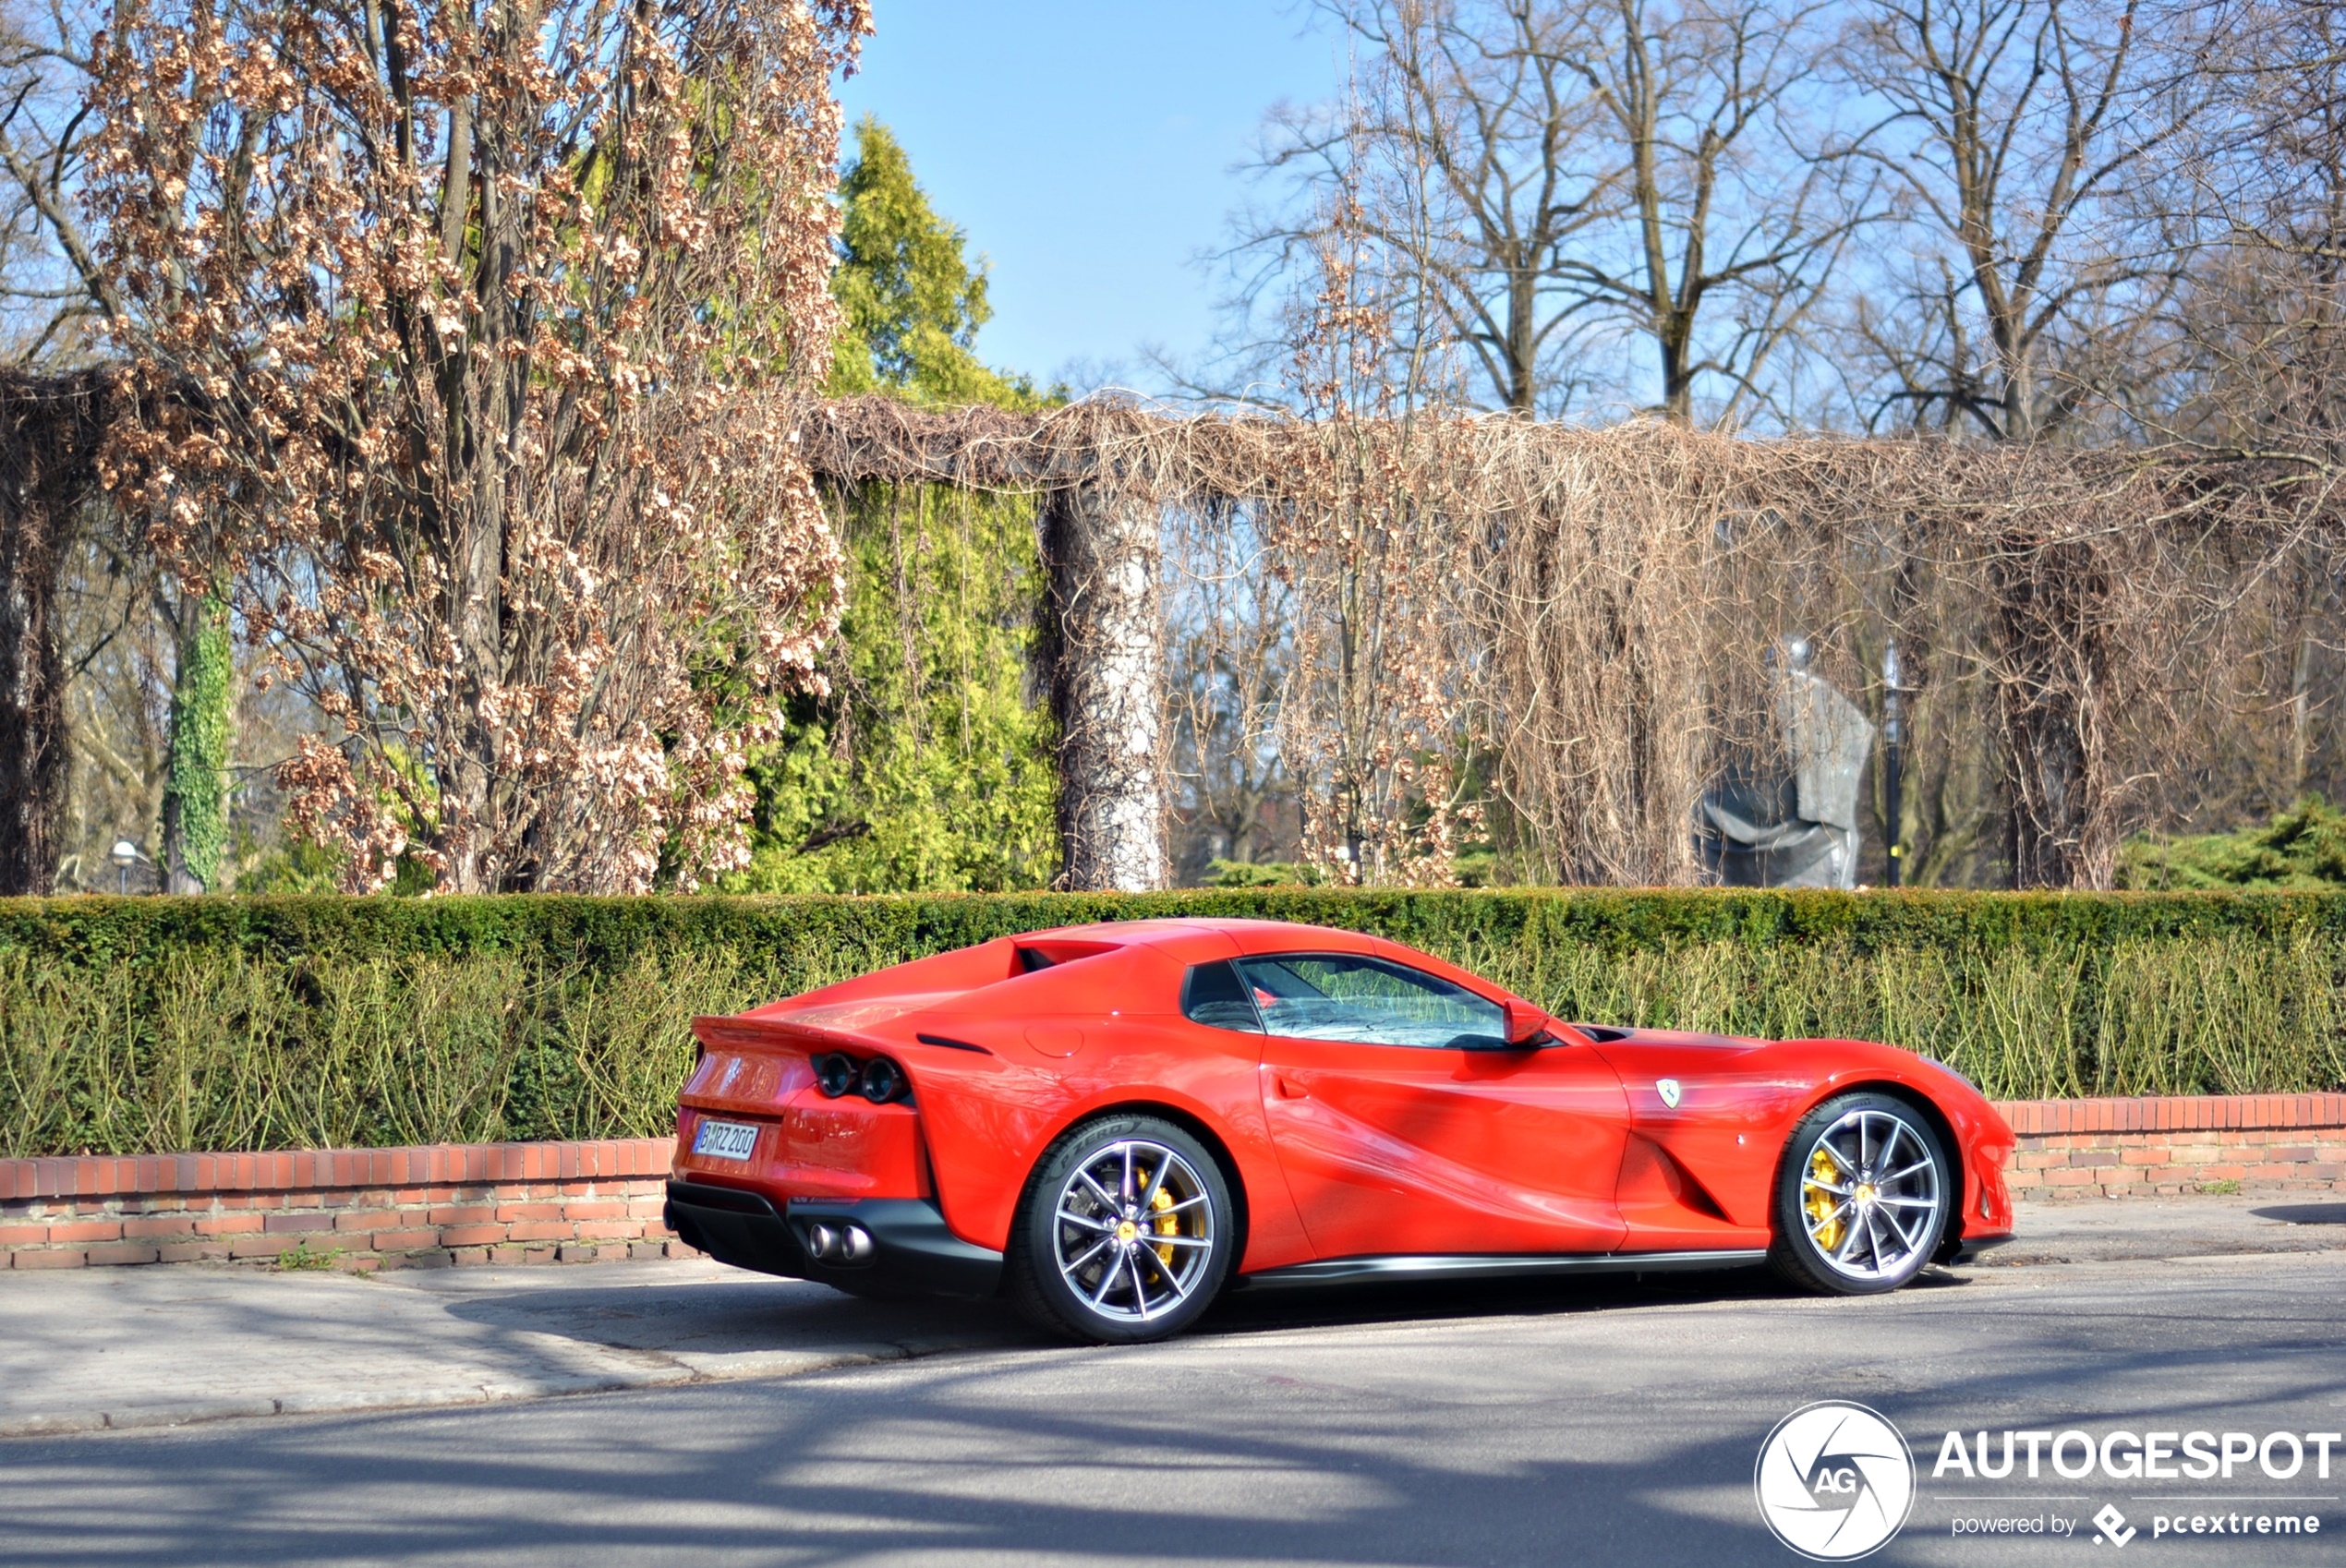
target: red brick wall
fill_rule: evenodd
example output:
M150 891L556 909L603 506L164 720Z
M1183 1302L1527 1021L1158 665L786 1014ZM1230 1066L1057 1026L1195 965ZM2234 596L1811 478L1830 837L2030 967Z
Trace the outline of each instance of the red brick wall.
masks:
M2006 1176L2015 1198L2177 1196L2210 1190L2267 1193L2346 1190L2346 1093L2315 1095L2167 1097L2010 1103L1999 1105L2018 1136L2018 1148Z
M301 1244L347 1268L562 1261L692 1255L659 1222L672 1139L561 1143L442 1146L382 1150L0 1161L0 1269L218 1260L269 1260ZM2247 1193L2346 1189L2346 1094L2022 1102L1999 1105L2020 1138L2008 1177L2016 1198L2170 1195L2233 1184Z
M692 1255L660 1223L672 1138L567 1143L432 1146L381 1150L0 1161L0 1268L51 1268L215 1260L270 1260L300 1245L345 1268L563 1261Z

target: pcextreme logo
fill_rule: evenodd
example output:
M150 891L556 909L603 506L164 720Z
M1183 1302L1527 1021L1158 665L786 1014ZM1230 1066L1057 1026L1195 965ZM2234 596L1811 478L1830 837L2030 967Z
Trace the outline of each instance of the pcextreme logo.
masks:
M1755 1492L1762 1518L1783 1544L1803 1556L1820 1562L1844 1562L1864 1557L1893 1539L1907 1518L1915 1495L1915 1469L1906 1441L1893 1422L1864 1405L1828 1400L1804 1406L1779 1422L1762 1443L1755 1473Z

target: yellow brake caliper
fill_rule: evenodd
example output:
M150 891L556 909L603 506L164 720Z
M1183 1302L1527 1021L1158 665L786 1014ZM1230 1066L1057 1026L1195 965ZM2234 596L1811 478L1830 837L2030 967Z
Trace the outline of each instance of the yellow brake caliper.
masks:
M1179 1217L1170 1212L1176 1200L1161 1185L1152 1199L1152 1207L1157 1212L1153 1226L1158 1236L1177 1236L1180 1234ZM1168 1269L1173 1265L1177 1249L1169 1245L1159 1243L1154 1249L1162 1265Z
M1813 1152L1804 1187L1804 1210L1817 1244L1827 1251L1836 1248L1843 1237L1845 1219L1834 1216L1843 1200L1825 1188L1840 1176L1838 1167L1827 1152L1820 1147Z

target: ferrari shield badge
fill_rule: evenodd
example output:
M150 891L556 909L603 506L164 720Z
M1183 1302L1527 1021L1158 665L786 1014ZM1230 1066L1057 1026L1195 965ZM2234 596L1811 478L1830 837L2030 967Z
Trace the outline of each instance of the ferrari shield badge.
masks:
M1678 1080L1665 1078L1657 1081L1656 1088L1666 1107L1675 1109L1680 1103L1682 1096L1682 1087Z

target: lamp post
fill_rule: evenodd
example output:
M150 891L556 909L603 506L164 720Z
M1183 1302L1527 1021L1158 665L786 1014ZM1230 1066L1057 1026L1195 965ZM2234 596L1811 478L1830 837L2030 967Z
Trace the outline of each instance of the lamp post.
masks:
M1892 887L1900 887L1903 854L1902 833L1902 764L1903 738L1901 674L1896 640L1893 637L1885 643L1881 669L1884 686L1883 730L1885 836L1888 841L1884 884Z
M118 873L118 894L127 896L128 873L139 858L139 850L133 842L126 838L118 838L112 848L110 858L116 866Z

